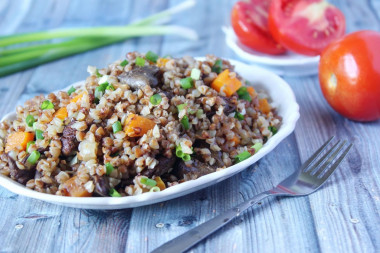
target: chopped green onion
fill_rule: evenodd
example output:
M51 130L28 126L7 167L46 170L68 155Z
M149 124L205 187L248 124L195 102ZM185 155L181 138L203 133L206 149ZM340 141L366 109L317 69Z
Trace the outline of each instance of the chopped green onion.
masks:
M217 59L212 67L212 71L218 74L221 72L222 72L222 61L223 60L219 59L218 60Z
M233 116L239 120L244 120L244 115L240 114L242 113L236 112L235 111L235 116Z
M201 75L201 71L199 69L195 68L193 68L191 72L191 78L195 80L199 80Z
M28 150L30 146L35 144L35 141L29 141L27 144L26 151L29 152Z
M127 60L123 60L120 64L120 66L125 67L129 62Z
M181 104L177 106L178 112L179 112L184 109L187 105L186 103L182 104Z
M117 121L112 125L113 133L116 133L122 130L122 126L120 121Z
M103 95L105 91L109 85L109 84L110 83L106 82L101 84L97 87L96 87L94 95L96 99L97 97L100 101L100 99Z
M51 101L47 100L46 100L41 104L41 108L42 110L49 109L54 109L54 105Z
M106 174L109 175L110 175L115 168L113 167L111 163L110 164L109 162L105 164L106 170Z
M113 188L111 190L110 188L109 195L112 197L121 197L121 195L118 191Z
M256 151L254 152L258 152L263 146L263 144L261 143L256 143L250 148L252 148Z
M156 63L159 57L158 55L151 51L148 51L145 56L147 60L152 61L150 62Z
M151 96L150 99L150 103L154 105L159 105L161 103L162 99L161 95L159 94L155 94Z
M187 115L184 115L182 119L181 118L181 122L185 130L189 130L190 129L190 125L189 120Z
M109 90L113 90L114 92L115 88L112 84L109 84L106 89Z
M203 109L198 109L196 112L196 116L197 118L201 118L203 115L204 114Z
M274 136L278 131L278 129L277 128L273 126L269 126L268 128L272 133Z
M43 132L42 130L38 129L35 130L36 139L39 140L43 140L44 139Z
M180 80L180 84L183 89L189 89L193 87L193 79L190 77L186 77L188 78L184 78Z
M136 66L140 66L141 67L145 65L145 59L140 57L136 57L136 58L135 62Z
M247 151L245 151L239 154L235 157L235 162L238 163L249 158L251 155L251 153Z
M191 158L189 154L184 154L182 158L184 160L182 161L187 161L191 160Z
M182 150L182 148L179 144L177 147L176 145L176 155L178 158L182 158L184 154Z
M160 188L157 186L155 186L151 188L150 191L151 192L160 192Z
M36 164L38 160L39 159L41 154L36 150L32 152L27 159L27 162L32 165Z
M25 120L27 125L30 127L32 127L34 122L35 122L34 116L33 116L29 114L26 118Z
M157 182L155 180L144 177L143 176L140 180L141 183L146 185L149 186L153 187L157 185Z
M37 128L38 122L34 122L33 125L33 130L36 130Z
M74 92L77 90L72 86L67 92L69 96Z
M250 102L251 100L252 102L252 99L248 91L247 92L247 87L243 87L245 86L242 87L237 90L237 93L239 97L239 99L242 99Z
M96 69L96 73L95 71L97 77L102 77L103 75L99 73L99 71L100 70Z

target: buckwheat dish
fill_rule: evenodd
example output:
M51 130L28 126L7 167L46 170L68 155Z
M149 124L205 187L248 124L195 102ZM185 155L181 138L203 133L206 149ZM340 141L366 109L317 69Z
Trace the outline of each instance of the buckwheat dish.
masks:
M209 55L203 60L197 60L191 57L176 58L166 57L161 58L151 51L145 54L133 52L126 55L126 59L117 61L104 68L88 67L89 76L83 85L43 96L38 96L17 107L15 120L6 120L0 123L0 173L36 191L51 194L76 197L115 197L136 195L151 191L156 192L225 168L248 158L260 149L264 143L276 133L281 124L281 119L270 105L270 98L263 92L252 87L237 73L228 61Z

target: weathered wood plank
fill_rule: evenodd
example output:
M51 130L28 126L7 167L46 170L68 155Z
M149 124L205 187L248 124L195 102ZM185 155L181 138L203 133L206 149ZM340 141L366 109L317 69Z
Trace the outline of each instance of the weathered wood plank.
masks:
M301 117L295 132L272 152L253 167L219 184L181 198L150 206L113 212L91 211L61 207L15 195L0 187L0 209L4 217L0 221L0 252L24 252L28 250L47 252L55 251L60 252L146 252L233 206L248 197L270 188L292 172L326 139L332 135L347 139L355 143L355 147L329 183L320 191L309 197L265 200L262 205L248 211L238 219L193 248L194 252L380 252L379 224L380 194L380 166L379 121L367 124L355 123L344 119L334 112L325 102L319 89L317 76L302 78L286 78L294 90L301 108ZM0 115L13 110L16 105L37 94L49 92L85 78L87 64L102 66L124 56L126 52L134 50L144 52L150 50L163 54L199 56L211 53L226 57L237 57L226 47L220 27L228 24L232 1L198 1L196 8L174 18L172 23L192 27L198 31L201 39L195 43L170 36L145 38L128 41L57 61L31 70L0 79ZM1 1L0 6L0 33L23 32L60 27L107 25L122 25L173 5L180 1L32 1ZM347 32L362 29L379 30L380 2L375 0L368 1L336 0L332 2L340 7L347 17Z

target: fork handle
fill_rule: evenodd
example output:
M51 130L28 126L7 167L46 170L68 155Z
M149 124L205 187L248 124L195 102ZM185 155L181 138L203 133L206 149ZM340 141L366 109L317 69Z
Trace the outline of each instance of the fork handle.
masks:
M192 229L162 245L150 253L160 253L158 252L173 253L183 252L185 251L211 234L228 223L234 218L240 215L240 213L244 211L258 202L272 194L268 192L263 192L253 197L233 208Z

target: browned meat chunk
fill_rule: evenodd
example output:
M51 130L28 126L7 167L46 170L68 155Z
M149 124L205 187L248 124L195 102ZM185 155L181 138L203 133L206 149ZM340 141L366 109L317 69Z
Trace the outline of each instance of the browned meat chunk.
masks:
M65 126L61 140L62 142L62 154L66 156L68 156L72 155L74 150L77 148L79 143L78 142L76 138L76 132L77 130L73 128L71 128L72 123L68 124L70 125Z
M22 170L18 168L17 164L16 163L12 158L8 156L8 161L10 172L10 176L16 180L18 182L24 185L25 185L27 181L34 178L35 174L35 166L31 168L26 168Z
M101 177L97 175L94 178L95 184L95 188L94 192L98 195L100 196L107 197L109 196L109 192L111 188L110 187L108 178L104 176L102 177Z
M150 85L151 87L155 87L159 85L161 73L159 68L156 66L144 66L142 67L136 67L130 71L122 74L118 76L118 78L121 83L128 84L131 88L136 90L137 89L144 87L142 86Z
M217 168L214 168L206 163L201 162L201 161L194 159L192 164L188 166L181 160L178 162L176 167L173 171L172 173L176 175L179 179L183 179L185 175L186 175L191 178L197 178L211 173L216 171L214 170Z
M155 158L157 159L159 163L152 169L148 169L146 168L141 174L148 177L152 177L153 175L158 176L160 176L168 172L171 167L172 169L177 159L174 155L170 158L168 158L164 156L159 156Z

